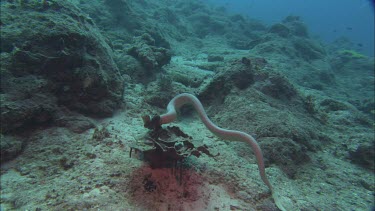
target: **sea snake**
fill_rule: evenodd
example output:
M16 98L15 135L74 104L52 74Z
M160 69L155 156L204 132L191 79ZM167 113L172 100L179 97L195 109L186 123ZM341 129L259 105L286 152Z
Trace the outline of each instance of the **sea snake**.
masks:
M278 208L282 210L286 210L281 204L278 196L274 192L273 188L266 175L264 161L263 157L262 152L256 140L250 135L246 133L240 131L223 129L214 124L208 117L201 102L193 95L187 93L183 93L174 97L169 103L167 107L167 112L164 114L153 120L159 121L156 124L159 126L163 124L167 124L172 122L176 120L177 116L177 110L182 106L186 104L191 104L195 109L198 113L201 120L207 128L207 129L220 138L227 140L234 141L239 141L249 143L255 155L261 178L265 184L270 190Z
M186 104L191 104L195 109L198 113L200 118L209 131L210 131L217 136L222 139L233 141L237 141L246 142L250 145L255 154L261 178L271 191L273 190L272 186L267 178L265 171L265 167L262 152L256 140L250 135L246 133L238 131L232 130L223 129L214 124L208 117L201 103L198 98L190 94L184 93L176 96L170 101L167 107L167 113L160 116L160 124L167 124L172 122L176 120L177 116L177 110L182 106Z

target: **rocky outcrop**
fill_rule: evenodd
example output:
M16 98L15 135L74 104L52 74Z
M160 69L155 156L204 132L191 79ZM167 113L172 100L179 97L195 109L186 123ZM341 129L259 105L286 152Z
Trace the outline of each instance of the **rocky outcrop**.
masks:
M2 39L0 51L1 55L1 102L2 133L26 126L31 122L39 124L53 122L56 114L63 106L86 115L103 117L111 115L121 104L123 88L123 83L117 67L112 58L112 50L91 19L72 4L66 1L50 1L9 1L1 4L1 23Z
M361 144L355 149L349 151L349 158L352 162L361 166L372 171L375 171L375 160L374 162L375 152L374 153L375 142L373 141L371 142L369 142Z
M128 54L132 56L142 63L142 65L147 69L151 71L155 69L160 69L163 65L168 64L171 59L171 55L168 49L161 47L157 47L154 39L148 34L143 34L143 35L135 38L131 48L128 50Z
M291 100L297 96L297 92L293 85L284 77L279 74L264 71L260 71L268 64L266 60L262 58L253 58L243 57L242 59L236 60L220 70L211 80L208 84L201 88L201 91L199 95L203 101L210 101L214 99L224 99L227 94L234 88L241 90L246 89L251 86L260 91L264 94L276 99L287 100Z

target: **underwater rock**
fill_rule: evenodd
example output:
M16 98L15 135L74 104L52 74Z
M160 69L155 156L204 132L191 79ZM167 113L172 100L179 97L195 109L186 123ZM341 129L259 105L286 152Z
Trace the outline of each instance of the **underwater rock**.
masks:
M201 92L199 95L203 101L209 101L213 99L217 100L225 97L230 91L234 87L240 90L246 89L255 83L255 88L263 93L276 99L287 100L291 100L297 93L295 87L284 77L279 74L260 71L268 62L262 58L250 58L244 57L241 59L233 62L225 67L214 76L208 84L203 87Z
M375 143L373 140L372 143L364 143L360 145L354 150L349 151L349 158L352 162L357 164L367 169L374 171L375 169L375 160L374 162L375 153L374 148L375 150Z
M216 16L212 16L206 13L196 13L188 17L188 20L192 25L195 30L194 31L197 37L202 38L210 34L217 34L221 35L225 33L227 29L228 20L220 18Z
M249 42L248 46L253 51L251 52L265 56L270 55L268 56L277 57L276 55L283 55L291 59L296 60L300 58L308 62L311 62L315 60L324 59L327 55L325 50L321 43L309 38L307 30L308 29L304 30L304 24L299 21L283 21L283 23L279 23L274 25L270 28L268 32ZM292 20L299 20L299 18L292 18ZM289 39L282 39L287 37Z
M224 57L223 56L213 55L209 55L207 59L208 62L220 62L224 61Z
M319 44L317 42L313 42L312 40L301 38L294 38L293 41L294 48L295 48L298 54L298 56L308 61L317 59L321 59L325 57L326 55L325 49Z
M301 78L297 79L297 83L310 88L319 90L323 90L332 85L337 83L335 75L334 75L329 67L325 68L327 69L318 69L312 68L304 74Z
M269 28L269 33L273 33L279 35L281 37L288 37L288 36L290 33L290 29L284 25L280 23L279 23L272 25L270 29Z
M298 16L288 16L282 21L290 30L291 34L295 35L296 36L308 38L309 37L308 32L307 26L302 22L300 17Z
M375 99L373 98L367 98L363 100L358 103L358 105L354 104L359 110L370 115L375 115Z
M276 164L281 167L282 170L287 174L289 178L295 178L295 174L298 172L299 166L310 161L310 156L306 153L308 152L305 146L300 145L289 138L284 138L266 137L261 139L261 146L266 158L266 164Z
M205 85L199 95L203 101L210 101L214 99L219 100L219 101L225 98L225 96L229 93L231 89L235 87L242 90L247 88L252 85L255 81L254 76L254 68L257 69L263 67L266 63L265 59L259 58L248 58L244 57L244 58L236 60L230 63L219 71L216 75L213 76L209 83Z
M25 126L25 122L32 120L36 122L34 117L46 116L41 122L46 122L54 111L58 110L60 106L65 106L72 110L94 116L110 116L121 104L123 89L123 84L121 76L112 58L112 51L91 19L72 4L67 1L49 1L45 4L35 1L25 1L21 4L17 1L8 1L1 4L2 36L1 48L2 60L2 91L8 96L2 105L7 112L2 109L2 118L9 119L2 127L10 129L14 129L21 126ZM14 81L22 79L22 83L14 83ZM16 123L13 119L22 121ZM28 85L32 89L25 89ZM22 90L17 93L13 90ZM38 85L31 86L34 82Z
M65 114L61 114L56 117L55 123L56 125L61 127L65 127L72 131L76 133L82 133L89 129L93 128L96 126L95 125L91 119L86 117L82 115L76 114L71 114L67 115Z
M119 68L120 72L124 78L124 75L128 75L133 80L143 83L147 82L151 79L148 77L150 73L149 72L142 64L142 63L132 56L127 54L127 53L122 52L120 53L116 53L114 59Z
M244 15L238 14L233 14L235 15L230 15L229 18L231 21L236 22L243 22L241 23L246 22L245 18L242 16Z
M131 38L131 34L138 30L141 30L144 25L145 20L141 15L134 11L134 7L128 1L118 0L104 0L102 1L79 1L77 6L84 12L88 14L94 21L99 28L104 31L117 30L121 30L122 36ZM120 37L116 35L112 37L110 34L106 34L108 37L117 39Z
M330 65L332 66L333 71L340 74L340 75L349 74L357 74L359 70L360 71L364 74L368 73L372 75L374 74L374 58L368 57L356 51L352 50L344 49L345 50L342 49L335 52L331 53L330 61ZM371 81L373 85L373 80L371 80Z
M276 99L285 100L290 100L295 96L297 95L297 91L295 87L287 80L287 78L279 74L270 74L268 78L262 83L258 85L257 84L257 89L261 91L263 93Z
M256 45L256 42L260 40L261 36L264 32L263 32L267 28L259 23L258 23L251 20L246 20L248 21L237 23L231 23L227 26L231 28L226 31L225 37L227 41L233 48L242 50L246 50L250 49Z
M179 17L179 15L173 10L169 8L162 8L159 10L155 11L154 16L158 21L163 21L161 22L169 23L169 24L178 26L180 22Z
M130 8L129 3L128 1L118 0L104 0L104 5L108 8L110 12L109 13L112 17L109 19L114 20L112 23L114 28L115 27L124 27L130 31L140 28L141 22L141 17L133 11L131 7Z
M164 65L169 63L171 59L171 55L168 49L161 47L157 47L155 44L155 40L148 34L143 34L143 35L135 38L131 48L128 50L128 54L132 56L142 63L141 64L149 71L147 72L151 73L151 74L162 67Z
M173 90L172 84L173 82L172 78L168 75L164 74L163 74L159 75L159 76L157 80L158 90L162 92L164 91L165 92Z
M16 157L21 153L24 146L25 141L22 139L15 136L8 136L0 134L0 151L1 163L15 158Z
M350 107L344 103L337 100L331 99L327 98L329 99L324 99L324 100L320 102L320 106L322 106L323 107L325 111L335 111L346 110L350 109Z
M2 101L0 106L1 110L1 125L2 133L10 132L19 128L25 129L32 128L38 125L45 124L51 122L55 113L57 109L55 105L57 101L44 95L35 95L35 94L29 98L21 99L14 99L8 96L2 95Z
M230 37L228 42L233 48L241 50L247 50L251 48L251 41L249 42L248 40L232 39Z
M268 62L262 58L251 58L243 57L242 59L233 62L213 77L209 83L202 88L202 91L199 95L203 101L207 100L209 101L213 99L218 100L223 99L230 91L234 87L241 90L245 89L255 83L255 88L263 93L276 99L285 100L290 100L297 95L296 88L284 77L279 74L269 73L260 71Z
M148 96L145 100L148 104L161 108L165 108L167 105L168 100L171 98L169 93L168 93L162 92L164 93L159 93L159 95L152 95Z
M293 35L301 37L309 37L308 33L308 29L307 29L306 25L301 22L294 22L290 27L291 31L293 34Z

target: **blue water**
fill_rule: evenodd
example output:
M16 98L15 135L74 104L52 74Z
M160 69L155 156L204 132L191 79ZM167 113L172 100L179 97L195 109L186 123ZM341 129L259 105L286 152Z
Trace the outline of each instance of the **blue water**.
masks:
M224 6L230 13L239 13L254 19L257 19L268 25L282 21L287 15L295 15L300 16L307 25L311 36L318 37L324 42L329 43L340 37L346 37L356 45L356 50L361 52L369 56L374 56L374 10L373 3L368 0L281 0L207 0L212 4L219 6Z

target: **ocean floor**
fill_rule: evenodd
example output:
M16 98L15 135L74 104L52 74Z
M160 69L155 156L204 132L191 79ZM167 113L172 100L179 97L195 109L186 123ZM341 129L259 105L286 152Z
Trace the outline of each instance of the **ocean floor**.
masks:
M290 17L276 26L266 26L234 16L226 17L222 11L213 9L191 9L201 1L180 2L169 6L166 0L157 5L151 1L134 2L118 1L94 1L90 4L82 1L47 1L49 5L26 4L25 8L12 1L2 4L4 28L3 41L15 43L20 48L2 47L2 110L0 210L140 210L222 211L227 210L278 210L275 200L287 210L374 210L375 179L374 174L374 59L346 49L351 43L345 39L326 47L304 33L306 28L297 17ZM222 140L206 129L193 108L186 106L179 111L178 120L162 127L175 126L189 136L188 140L196 147L204 146L212 156L202 153L199 157L191 155L175 166L153 168L141 152L133 149L147 141L150 130L144 127L142 115L163 115L169 101L176 95L185 92L195 94L202 102L210 119L222 128L242 131L255 137L263 151L267 175L274 189L273 195L261 179L255 157L250 146L245 143ZM13 13L8 11L21 11L21 17L39 17L27 20L32 24L45 21L57 30L43 36L59 43L48 51L49 41L35 39L44 24L24 36L34 43L23 43L21 35L7 28ZM70 18L71 24L59 23L60 13L55 13L56 7ZM127 12L124 17L115 13L116 7L113 2L117 2ZM122 25L114 20L126 21L129 14L134 14L133 21ZM106 5L98 16L94 16L102 4ZM241 34L243 27L253 29ZM21 37L13 39L13 32ZM226 25L229 19L235 23Z
M277 210L269 191L260 178L251 148L244 143L231 143L217 138L207 130L196 115L183 117L173 124L192 137L196 145L207 145L212 154L221 154L214 158L204 155L198 158L189 156L187 166L183 168L182 178L178 179L171 168L152 169L148 164L136 158L129 156L131 145L138 141L147 133L139 114L149 112L151 108L141 108L143 88L141 85L138 97L133 89L133 107L140 107L117 112L113 117L95 121L95 127L81 134L74 133L65 128L55 127L40 129L33 133L22 154L15 159L2 165L1 188L2 210L76 210L250 210ZM330 137L338 137L323 146L321 150L309 154L311 161L299 167L293 179L289 178L281 169L274 165L268 166L266 170L269 178L284 207L291 210L368 210L372 206L373 200L374 177L373 173L340 158L337 154L344 140L361 138L361 131L333 131ZM109 134L99 139L92 138L96 130L105 131ZM152 190L146 189L149 181L155 186ZM246 100L234 93L227 96ZM154 112L164 113L158 109ZM208 111L214 108L208 107Z

